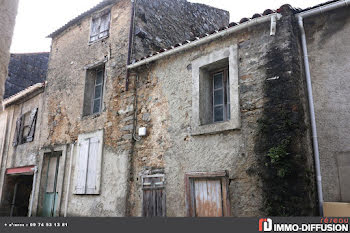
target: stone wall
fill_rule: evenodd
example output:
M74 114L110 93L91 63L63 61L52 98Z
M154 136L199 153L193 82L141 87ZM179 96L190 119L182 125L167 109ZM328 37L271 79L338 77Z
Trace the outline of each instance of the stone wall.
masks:
M349 77L350 69L350 44L349 40L350 30L350 22L349 9L345 7L328 13L305 19L305 31L306 31L313 93L314 99L320 158L322 181L322 186L325 202L350 202L350 184L349 180L350 160L350 148L349 144L350 130L349 120L350 114L350 103L349 105L350 93Z
M229 21L229 12L227 11L211 7L201 4L187 2L186 0L136 0L136 9L135 18L133 59L138 59L160 49L165 48L195 37L218 29L228 25Z
M0 0L0 32L1 36L0 45L0 101L2 101L4 92L4 87L6 76L7 78L8 67L10 56L9 52L15 23L15 20L17 12L18 0Z
M229 171L229 189L231 204L231 216L290 215L312 215L314 211L314 191L312 150L306 105L306 94L297 29L292 10L286 5L282 10L283 18L277 22L277 36L270 36L270 24L266 23L246 29L231 35L165 58L133 71L138 74L137 97L137 127L146 127L149 133L135 144L132 167L131 192L129 202L132 216L142 216L142 188L141 175L151 174L152 170L165 171L165 184L167 216L186 216L187 212L185 202L185 174L189 172L212 172L225 170ZM192 116L192 62L199 57L209 54L238 43L239 94L241 127L238 129L202 135L193 135L191 127ZM284 153L280 161L286 164L290 163L283 174L278 172L278 168L271 166L270 152L281 143ZM270 182L274 178L291 186L280 189L287 194L278 193L279 184ZM278 194L282 198L276 201L281 208L274 210L270 205ZM288 140L284 146L284 140ZM298 205L293 201L299 201Z

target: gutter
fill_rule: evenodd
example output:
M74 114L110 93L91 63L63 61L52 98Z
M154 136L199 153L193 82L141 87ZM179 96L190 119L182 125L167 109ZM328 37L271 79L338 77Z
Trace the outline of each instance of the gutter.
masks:
M171 55L181 52L186 50L209 42L231 34L250 27L260 24L278 19L279 19L283 16L282 15L278 13L275 13L268 15L257 18L251 20L230 28L213 34L202 38L198 38L194 41L186 44L158 54L145 59L140 61L133 64L129 64L127 67L128 70L133 69L138 67L158 60Z
M30 94L31 94L40 89L46 86L46 82L42 83L38 83L27 88L19 92L18 93L3 100L2 104L4 109L6 106L19 100Z
M338 8L350 6L350 0L342 0L328 5L322 6L306 11L296 14L296 15L301 33L301 38L304 60L304 64L306 77L308 96L309 107L311 122L314 153L316 176L317 188L319 204L319 212L322 217L323 215L323 202L322 181L322 177L320 169L320 161L318 144L318 140L316 124L314 105L310 69L308 55L307 46L306 35L303 22L303 19L309 17L327 12Z

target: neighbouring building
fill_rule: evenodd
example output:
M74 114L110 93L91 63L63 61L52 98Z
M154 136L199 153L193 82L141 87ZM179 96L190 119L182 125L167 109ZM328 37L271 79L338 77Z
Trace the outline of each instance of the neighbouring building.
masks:
M20 213L36 216L165 216L172 217L195 216L310 216L322 214L322 202L348 201L348 148L346 143L348 110L346 77L349 70L349 14L348 1L333 1L303 10L284 5L276 11L267 10L250 18L244 18L238 23L228 23L229 12L182 0L105 0L51 34L52 44L45 83L35 84L4 100L5 109L0 115L0 130L6 132L0 142L1 159L1 207L12 212L17 200L24 200ZM27 111L36 116L35 137L30 135L33 123L25 123ZM21 196L13 195L22 188ZM30 80L38 80L31 75Z
M10 56L10 48L12 40L13 32L15 24L15 19L17 14L18 0L0 0L0 32L1 36L0 45L0 103L3 97L4 91L4 86L5 80L7 76L7 72Z
M0 216L27 216L34 203L34 199L31 198L36 189L35 185L37 166L40 159L38 152L40 148L39 138L41 127L43 124L41 116L44 104L43 94L45 87L45 83L49 53L30 53L26 54L11 54L10 64L8 70L8 76L5 83L5 94L0 113L0 200L1 198Z
M350 144L348 143L350 136L350 126L349 122L350 114L350 86L349 82L350 72L350 11L349 7L344 7L332 11L321 14L308 17L304 21L310 68L315 109L315 113L319 146L323 193L325 202L350 202ZM343 1L336 1L340 5Z

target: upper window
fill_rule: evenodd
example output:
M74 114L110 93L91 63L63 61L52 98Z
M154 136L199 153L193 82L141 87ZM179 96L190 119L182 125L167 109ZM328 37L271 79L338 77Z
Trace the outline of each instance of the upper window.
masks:
M198 58L192 62L192 77L193 81L192 104L192 134L196 135L219 132L240 128L239 88L238 90L238 59L237 61L238 52L237 45L232 45L232 46L218 50L217 50Z
M35 129L37 117L37 114L38 108L34 108L31 112L27 112L19 116L16 122L16 126L15 133L13 141L13 146L15 146L26 143L27 142L32 142L34 139Z
M103 95L104 80L105 72L104 65L99 67L87 70L87 74L85 86L84 101L83 114L84 116L94 114L100 113L102 109Z
M109 36L110 20L110 11L106 11L108 12L103 12L97 15L92 18L91 25L90 42L93 42L99 39L101 39Z
M213 89L212 93L213 97L213 122L221 122L226 121L230 119L230 107L229 86L228 71L229 70L225 69L218 72L216 72L212 75Z

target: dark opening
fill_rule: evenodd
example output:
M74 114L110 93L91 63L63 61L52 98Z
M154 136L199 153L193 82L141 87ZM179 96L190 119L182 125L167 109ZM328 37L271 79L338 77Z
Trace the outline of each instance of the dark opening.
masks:
M33 175L7 175L5 180L3 195L3 200L1 204L0 211L0 216L13 216L24 217L28 216L28 211L29 207L33 181Z

